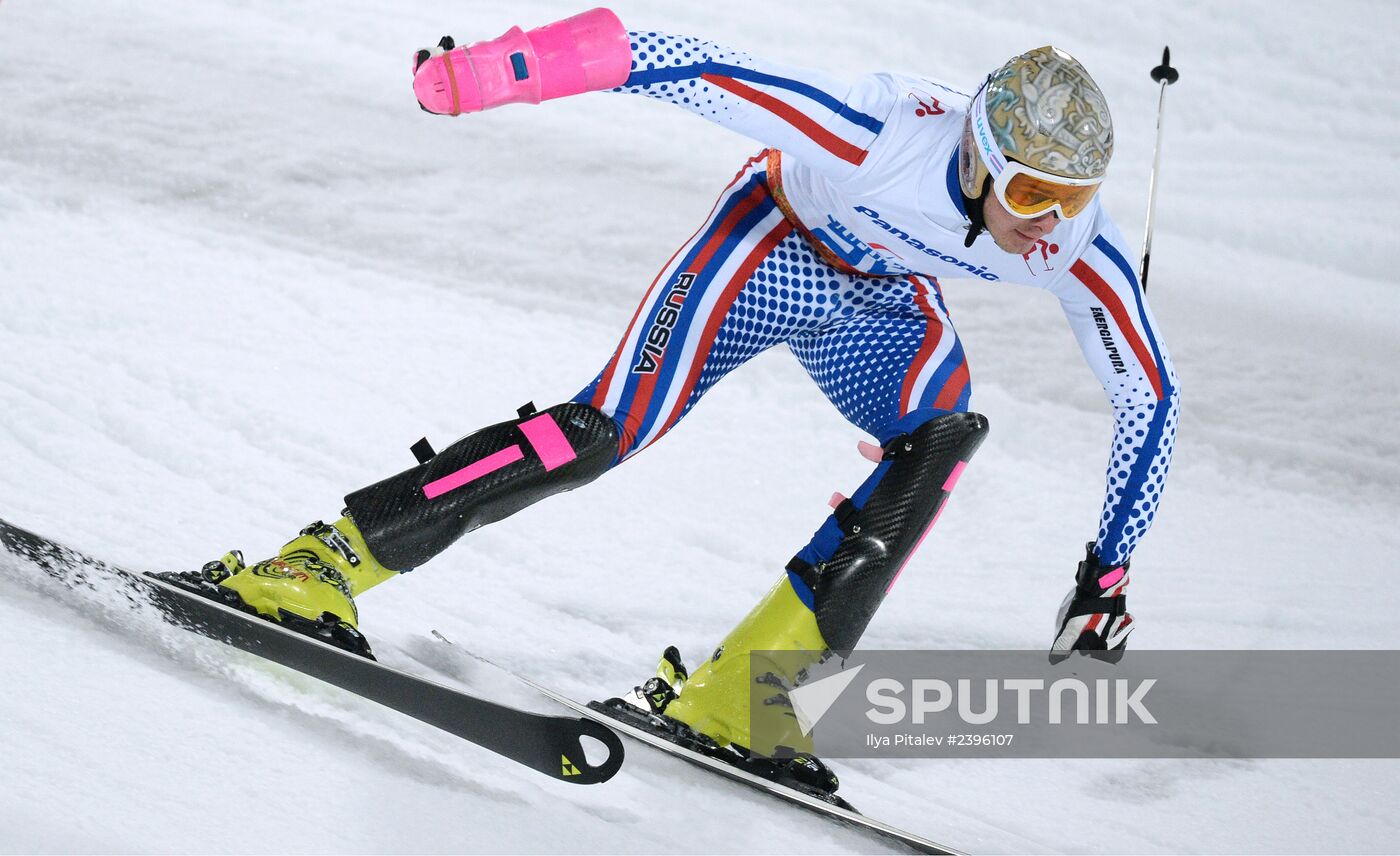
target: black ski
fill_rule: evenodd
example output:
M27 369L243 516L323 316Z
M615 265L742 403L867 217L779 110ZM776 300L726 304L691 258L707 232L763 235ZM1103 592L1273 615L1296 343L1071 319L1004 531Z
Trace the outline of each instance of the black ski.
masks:
M621 716L608 705L600 702L582 703L454 644L439 632L433 631L435 636L466 656L504 672L529 687L567 708L607 726L632 739L728 779L821 815L839 823L866 831L889 843L900 845L916 852L941 856L958 856L960 851L862 814L844 800L833 801L830 796L820 796L776 782L677 743L657 731L639 725L642 714L635 717Z
M69 586L90 586L96 577L116 580L125 596L152 604L171 623L306 674L410 716L561 781L584 785L607 781L620 769L624 756L623 743L612 730L588 718L536 714L481 699L392 668L187 590L161 576L135 573L88 556L0 519L0 546L14 557L32 562L48 574ZM607 759L597 766L589 764L579 739L585 736L598 740L608 749Z

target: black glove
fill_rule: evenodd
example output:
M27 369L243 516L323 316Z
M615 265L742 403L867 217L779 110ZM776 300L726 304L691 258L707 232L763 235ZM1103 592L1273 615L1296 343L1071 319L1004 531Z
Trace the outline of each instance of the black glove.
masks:
M1086 548L1086 557L1078 566L1076 586L1066 597L1060 608L1057 621L1058 631L1049 655L1050 663L1057 663L1067 658L1073 651L1104 652L1095 657L1117 663L1125 652L1127 638L1133 627L1133 619L1126 609L1126 591L1129 581L1128 575L1129 561L1118 565L1101 565L1093 550L1094 545L1091 541Z

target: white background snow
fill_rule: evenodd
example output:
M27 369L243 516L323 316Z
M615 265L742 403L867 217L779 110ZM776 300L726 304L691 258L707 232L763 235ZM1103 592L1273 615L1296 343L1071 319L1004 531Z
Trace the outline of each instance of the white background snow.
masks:
M544 406L573 395L605 362L650 279L756 144L648 100L601 94L453 120L420 113L410 91L410 51L450 32L466 42L578 12L569 2L8 1L0 5L0 517L133 567L192 568L232 547L264 557L309 520L337 515L342 494L411 464L407 446L424 433L440 446L533 400ZM1079 56L1110 96L1119 135L1106 201L1129 236L1141 232L1157 90L1146 74L1169 42L1183 78L1171 91L1150 296L1180 373L1184 407L1175 467L1155 526L1133 560L1137 648L1398 648L1400 293L1392 280L1400 215L1398 9L1392 2L1271 3L741 2L658 4L621 0L614 7L630 26L693 34L848 76L879 69L911 70L970 85L1013 53L1051 41ZM5 560L0 575L0 851L698 851L847 852L881 844L637 749L614 782L590 789L556 783L417 723L222 647L113 612L98 622L81 599L47 589L34 571ZM751 606L820 521L830 492L853 489L868 471L849 428L782 348L730 376L662 443L603 480L472 535L429 566L361 598L363 622L383 660L547 711L548 705L430 639L433 627L476 652L580 697L630 689L669 642L698 658ZM944 288L973 366L974 405L994 426L941 523L869 629L864 644L882 648L1037 648L1049 644L1055 610L1098 518L1111 417L1051 297L1030 289L951 280ZM973 852L1379 852L1400 850L1400 765L1393 761L1094 761L839 762L844 791L870 814Z

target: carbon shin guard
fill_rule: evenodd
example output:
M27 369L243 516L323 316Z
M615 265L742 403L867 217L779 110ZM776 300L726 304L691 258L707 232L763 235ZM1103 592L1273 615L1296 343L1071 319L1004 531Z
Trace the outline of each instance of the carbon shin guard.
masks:
M609 469L616 455L619 441L615 421L592 406L569 402L507 422L492 425L462 439L420 465L348 495L345 500L348 511L374 557L385 567L400 571L414 569L444 550L463 534L506 517L546 497L588 483Z
M819 629L830 650L841 652L853 650L891 586L940 513L965 465L988 433L988 421L981 414L960 412L938 416L884 444L876 472L867 483L868 493L840 502L828 524L839 527L839 541L827 559L811 564L800 555L788 566L789 573L808 586Z

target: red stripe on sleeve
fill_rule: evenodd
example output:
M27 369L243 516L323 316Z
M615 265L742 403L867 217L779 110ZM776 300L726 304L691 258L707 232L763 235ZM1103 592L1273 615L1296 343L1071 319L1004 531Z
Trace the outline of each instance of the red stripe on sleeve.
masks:
M1164 396L1159 370L1151 352L1135 328L1125 307L1112 287L1089 265L1082 258L1074 262L1070 270L1104 305L1125 337L1148 378L1158 401L1163 400Z
M803 133L824 149L841 159L858 166L864 161L868 152L840 138L801 112L782 101L734 79L706 73L702 75L702 79L743 99L763 107Z

